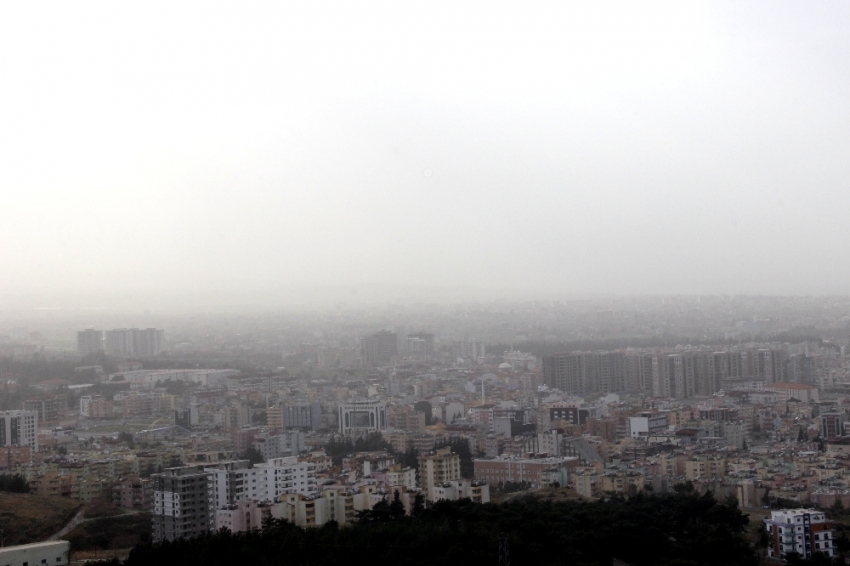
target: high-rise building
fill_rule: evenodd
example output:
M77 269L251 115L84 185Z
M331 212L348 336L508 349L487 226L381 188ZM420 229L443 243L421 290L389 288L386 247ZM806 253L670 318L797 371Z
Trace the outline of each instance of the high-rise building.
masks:
M19 446L30 446L33 452L38 450L38 411L4 411L0 413L0 447Z
M213 466L205 467L204 471L208 476L208 494L211 504L210 521L209 525L211 530L215 529L215 510L239 501L260 499L260 488L256 478L261 477L260 470L250 467L249 460L238 460L217 463Z
M397 334L389 331L383 331L361 339L361 356L365 364L373 365L377 365L389 362L398 355L398 349Z
M407 334L407 339L408 355L420 357L429 357L434 355L435 351L434 333L418 332L420 333Z
M82 331L77 331L77 350L80 355L84 356L104 351L103 338L103 332L99 330L87 329Z
M321 428L321 405L317 402L303 402L299 403L284 404L282 408L282 422L283 428L296 428L310 430L316 430Z
M185 467L167 468L161 473L151 475L154 492L153 525L153 542L195 537L209 531L213 514L211 508L212 502L208 494L209 474L198 466L183 466Z
M486 357L486 345L482 342L462 340L454 342L453 347L453 351L455 358L460 358L476 362Z
M117 329L105 331L105 350L107 354L114 356L132 356L147 357L157 355L163 351L164 330L154 328L142 329L132 328L134 329Z

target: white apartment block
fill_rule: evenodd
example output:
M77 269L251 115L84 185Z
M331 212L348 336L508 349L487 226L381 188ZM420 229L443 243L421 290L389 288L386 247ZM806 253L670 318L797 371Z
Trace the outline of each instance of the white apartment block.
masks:
M0 447L13 446L30 446L33 452L38 450L38 411L26 411L16 410L14 411L6 411L0 412Z
M248 460L219 462L214 466L203 468L208 475L208 496L211 508L216 510L240 501L261 499L259 494L265 490L261 483L266 477L256 468L251 468Z
M271 501L284 494L300 494L306 496L316 495L318 491L316 476L316 465L311 462L300 462L296 456L269 459L266 463L255 465L253 469L258 471L257 482L257 499Z
M835 557L834 533L832 527L832 522L827 520L824 513L813 509L790 509L771 512L771 517L765 520L765 526L769 535L768 554L769 558L784 559L788 552L795 552L807 559L819 552L831 557Z

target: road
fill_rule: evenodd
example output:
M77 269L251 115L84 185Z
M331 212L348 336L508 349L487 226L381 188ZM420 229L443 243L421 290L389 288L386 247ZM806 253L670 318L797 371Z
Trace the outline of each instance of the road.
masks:
M60 531L50 537L48 540L52 541L57 540L68 533L85 520L84 513L84 507L82 507L70 520Z

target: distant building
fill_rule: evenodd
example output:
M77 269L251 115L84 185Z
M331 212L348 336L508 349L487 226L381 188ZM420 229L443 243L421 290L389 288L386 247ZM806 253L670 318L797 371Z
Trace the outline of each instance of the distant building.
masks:
M38 415L38 422L44 425L58 421L67 411L67 397L63 394L57 395L50 399L37 399L27 400L23 402L23 411L35 411Z
M831 521L827 520L823 512L810 509L785 509L787 510L772 511L770 519L765 519L765 527L769 536L768 557L776 559L784 559L788 553L796 552L804 559L812 558L813 554L819 552L825 554L831 558L835 556L834 534Z
M369 365L378 365L390 362L394 358L398 355L398 349L397 334L389 331L383 331L361 339L361 356L364 362Z
M467 498L478 503L486 503L490 502L489 486L485 481L467 480L456 480L434 486L434 501L445 500L455 500Z
M668 418L666 414L658 414L646 413L639 416L629 417L629 437L636 438L647 437L662 431L668 429Z
M135 475L130 475L119 480L113 485L112 492L112 501L114 505L124 508L147 510L151 509L153 502L152 484L150 479L143 479Z
M435 487L452 481L461 480L460 467L460 455L451 452L449 447L438 449L435 453L419 455L418 459L419 467L419 484L427 501L435 501Z
M87 329L82 331L77 331L77 351L82 356L93 354L104 351L103 338L103 332L99 330Z
M286 404L281 408L282 414L282 424L283 428L297 428L305 430L316 430L321 428L321 407L318 402L306 403L308 402L298 403Z
M137 356L142 357L155 356L163 351L164 330L154 328L140 329L121 329L109 330L105 332L105 352L112 356Z
M556 457L547 457L545 458L506 458L474 459L475 478L496 485L512 482L518 483L526 482L536 487L545 484L546 472L553 469L562 468L572 469L578 466L578 458Z
M387 430L387 412L385 403L379 401L363 400L340 404L338 412L339 424L339 432L344 435L356 436L362 436L371 432Z
M435 352L435 345L434 334L430 333L420 332L407 335L407 341L408 355L414 357L420 357L420 358L433 356Z
M29 446L33 452L38 452L38 413L35 411L4 411L0 413L0 447L15 446Z
M154 491L153 528L153 542L195 537L209 531L212 518L211 502L208 496L208 474L195 465L165 469L162 473L151 475Z
M456 341L453 345L453 353L455 358L461 358L465 360L469 360L476 362L486 357L486 346L484 343L475 341L467 341Z
M772 383L765 387L767 391L778 393L781 401L786 402L795 399L804 403L808 403L819 400L819 391L817 387L810 385L795 383L785 383L777 382Z
M821 436L826 439L832 439L844 436L844 426L847 414L839 412L834 412L832 413L824 413L820 415L821 427Z

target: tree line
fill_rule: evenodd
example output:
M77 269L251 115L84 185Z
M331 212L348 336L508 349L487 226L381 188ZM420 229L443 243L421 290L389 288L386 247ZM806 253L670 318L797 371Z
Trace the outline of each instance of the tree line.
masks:
M395 499L361 516L352 524L342 527L332 522L318 528L303 529L285 521L272 521L264 529L241 533L219 532L192 539L140 545L132 550L124 566L221 566L239 564L262 566L303 564L332 565L361 561L380 564L428 565L442 563L465 564L496 564L499 559L500 540L506 540L513 566L538 565L609 566L615 558L634 566L728 565L733 566L756 566L757 556L743 535L749 519L734 504L718 502L710 492L703 495L684 493L614 497L594 502L576 501L557 502L533 497L520 498L503 504L475 504L468 500L438 502L428 508L418 504L412 515L404 515Z

